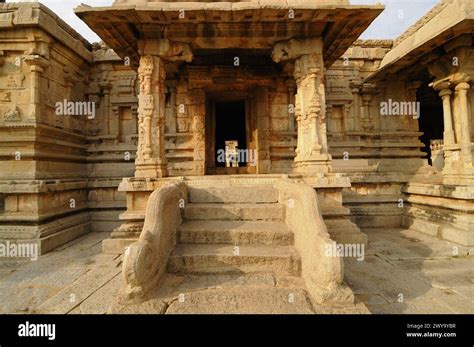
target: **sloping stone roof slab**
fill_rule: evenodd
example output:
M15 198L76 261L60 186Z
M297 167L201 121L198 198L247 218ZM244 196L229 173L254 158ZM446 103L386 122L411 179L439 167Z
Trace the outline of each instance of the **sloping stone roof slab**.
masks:
M121 3L108 7L91 7L83 4L75 9L75 13L113 49L122 57L129 56L136 64L139 56L137 41L141 39L167 39L191 44L193 49L216 49L233 48L270 49L276 42L293 38L309 38L322 36L324 40L324 54L326 67L330 65L341 56L383 10L384 6L378 5L370 6L330 5L306 1L296 1L291 6L285 1L266 0L257 2L147 2L136 4Z
M443 0L396 40L394 48L389 52L385 56L378 71L374 72L366 81L373 82L384 80L404 69L413 65L426 66L433 58L430 54L437 51L439 52L433 56L443 54L443 51L438 51L438 49L450 41L464 34L474 34L474 0Z

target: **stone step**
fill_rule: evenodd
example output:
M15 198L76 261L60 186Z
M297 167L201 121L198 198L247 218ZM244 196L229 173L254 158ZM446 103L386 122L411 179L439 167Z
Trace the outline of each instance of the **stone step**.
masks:
M271 186L265 186L260 185L256 186L240 186L211 188L213 187L203 188L189 187L188 190L189 202L194 203L273 203L278 202L278 191Z
M221 244L244 245L292 245L294 241L294 235L283 222L251 221L188 221L178 227L179 237L180 244Z
M346 216L350 215L350 210L347 208L341 205L331 204L322 203L321 202L320 207L321 212L324 217L331 216L331 217Z
M368 238L366 234L361 232L358 226L349 219L343 217L341 218L331 219L325 218L324 221L328 229L331 239L340 244L363 244L367 245L368 241Z
M368 243L368 236L365 234L361 232L353 232L345 234L332 234L330 231L331 239L333 240L338 244L362 244L367 245Z
M265 273L295 276L299 275L301 266L300 259L295 250L289 246L247 246L197 245L179 244L170 256L168 264L168 271L171 273L188 274L222 274Z
M278 221L282 221L284 209L283 205L277 203L267 204L269 203L255 204L224 204L202 203L190 203L186 205L185 212L185 219L190 220L255 220Z
M327 227L329 232L335 234L345 234L353 232L360 232L360 229L351 220L344 218L335 219L331 219L325 218L324 221Z

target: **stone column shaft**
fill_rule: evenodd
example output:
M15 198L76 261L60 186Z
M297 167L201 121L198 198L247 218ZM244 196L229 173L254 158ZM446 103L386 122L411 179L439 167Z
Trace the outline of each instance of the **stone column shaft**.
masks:
M31 74L30 98L31 106L31 110L28 119L32 121L38 121L40 116L41 104L41 76L48 64L48 63L45 59L38 55L31 55L25 57L25 62L29 65Z
M289 98L289 105L290 105L293 112L290 111L290 106L288 108L288 131L293 132L291 131L295 131L295 95L296 87L293 80L289 80L291 81L287 81L288 92Z
M468 104L467 93L470 88L469 83L465 82L460 82L455 88L455 92L459 100L459 112L461 127L461 138L459 142L461 146L461 153L463 157L463 161L465 164L472 165L472 154L471 135L470 133L471 129Z
M451 97L452 93L450 89L442 89L439 94L442 99L443 106L444 124L444 145L451 145L455 143L455 139L454 135L452 118L451 105Z
M170 121L169 128L170 126L169 132L175 134L178 132L177 123L177 116L176 111L177 113L176 96L176 85L177 83L173 81L174 83L170 84L168 88L170 95L170 109L171 107Z

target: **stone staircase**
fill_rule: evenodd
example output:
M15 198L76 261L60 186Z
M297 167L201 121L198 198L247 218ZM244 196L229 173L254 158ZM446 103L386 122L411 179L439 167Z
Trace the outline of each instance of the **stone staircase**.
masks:
M341 259L324 256L323 246L331 241L320 212L315 191L308 186L280 179L266 183L254 182L246 183L214 179L211 187L207 181L192 180L170 184L154 191L148 200L145 224L139 240L130 246L124 256L123 274L126 281L116 304L112 306L111 313L315 313L333 312L336 306L345 312L359 312L360 308L353 305L353 293L340 281L343 277ZM340 223L339 210L333 211L335 207L325 201L324 211ZM290 200L294 202L291 207L286 204Z
M292 246L294 241L294 236L283 221L284 215L284 206L278 203L278 193L273 187L269 186L251 187L205 188L207 189L193 188L188 189L188 202L184 211L184 223L178 227L178 243L168 262L168 272L176 274L242 274L255 273L290 276L299 276L301 269L301 263L298 255Z

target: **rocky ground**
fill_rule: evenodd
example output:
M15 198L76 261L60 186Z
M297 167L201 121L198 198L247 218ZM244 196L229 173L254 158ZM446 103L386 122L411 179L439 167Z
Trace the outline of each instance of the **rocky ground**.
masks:
M267 313L474 313L474 251L410 230L394 229L370 229L365 231L369 236L369 245L363 261L345 259L346 282L353 290L359 303L351 309L341 309L313 306L297 277L263 275L247 275L243 276L227 275L189 276L168 275L162 287L144 304L119 311L125 313L135 310L152 313L253 313L258 306L258 312ZM114 302L121 283L121 257L101 254L101 241L109 235L105 233L92 233L41 257L38 261L0 259L0 313L107 313Z

